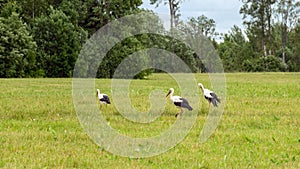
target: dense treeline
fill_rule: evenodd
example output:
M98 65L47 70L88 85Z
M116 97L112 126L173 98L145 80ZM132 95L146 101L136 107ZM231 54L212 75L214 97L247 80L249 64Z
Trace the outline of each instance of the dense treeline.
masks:
M220 35L215 31L216 25L215 21L203 15L190 18L186 23L180 21L179 9L181 0L167 1L173 4L171 9L171 30L165 30L157 17L150 15L145 16L142 20L150 20L157 26L156 31L167 36L160 36L148 34L132 36L117 44L107 54L100 66L91 64L87 69L98 69L96 77L113 78L114 72L123 59L137 51L149 48L159 48L176 54L195 72L204 72L208 70L202 64L208 61L201 59L187 45L173 39L169 36L177 29L186 37L198 38L196 36L204 36L211 41L222 60L226 72L246 71L300 71L300 24L299 9L300 3L295 0L264 0L260 1L250 0L244 0L240 12L244 19L245 31L235 25L226 35ZM84 43L100 28L112 21L127 15L145 11L139 8L143 0L107 0L103 1L93 0L0 0L0 77L72 77L75 63ZM148 26L141 22L128 29L129 34L134 35L135 28L142 29ZM155 70L144 70L134 77L143 78ZM219 43L216 42L216 37L222 37L223 41ZM159 5L161 1L151 0L153 4ZM150 62L144 56L144 62ZM129 68L133 66L128 64Z
M232 29L224 38L224 43L221 43L218 48L219 54L223 61L224 65L226 71L300 71L300 55L299 51L300 39L300 31L299 33L300 21L299 17L300 11L300 2L296 0L262 0L258 1L254 0L243 0L243 5L240 10L240 12L244 19L244 24L246 27L246 31L244 32L235 25Z

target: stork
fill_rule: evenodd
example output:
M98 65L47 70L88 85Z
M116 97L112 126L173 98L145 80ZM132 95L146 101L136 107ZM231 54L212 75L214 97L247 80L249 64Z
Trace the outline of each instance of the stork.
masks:
M186 99L179 96L173 96L174 92L174 89L172 88L170 88L169 91L166 96L167 98L170 94L170 99L174 104L176 106L179 108L180 108L181 111L175 115L176 118L178 115L179 113L181 117L182 116L183 110L183 108L187 108L190 111L194 109L191 107Z
M101 94L99 89L97 89L96 95L98 98L100 102L100 108L101 110L101 105L103 104L107 104L105 105L110 104L111 104L109 97L105 94L101 93L103 94Z
M208 102L210 108L210 103L214 104L212 105L216 107L217 107L220 102L220 100L216 94L212 91L208 90L210 89L205 89L203 85L201 84L203 83L198 83L198 85L202 91L205 98Z

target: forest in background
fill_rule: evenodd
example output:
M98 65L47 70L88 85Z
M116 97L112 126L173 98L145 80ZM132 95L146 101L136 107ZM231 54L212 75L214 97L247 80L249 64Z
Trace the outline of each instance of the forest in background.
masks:
M186 45L171 38L167 35L177 30L184 32L183 36L196 38L200 35L210 40L222 60L225 72L256 72L267 71L272 72L281 71L300 72L300 2L296 0L242 0L243 4L239 12L243 17L243 21L246 29L244 30L234 24L227 34L221 34L215 31L217 23L204 15L191 17L188 21L183 22L180 18L180 4L184 3L184 0L151 0L151 5L163 5L168 4L170 8L170 30L165 30L158 18L151 15L145 15L141 19L150 20L158 26L156 32L167 36L161 36L148 34L132 36L114 46L97 69L97 78L111 78L121 61L129 55L140 50L154 47L175 53L190 67L193 72L207 72L202 60ZM0 78L25 77L72 77L74 66L83 45L96 31L108 23L124 16L138 13L142 11L153 12L141 8L142 0L43 0L0 0ZM135 78L142 78L159 70L146 70L139 73ZM128 28L128 33L134 34L134 30ZM142 29L146 26L142 23L138 26ZM217 42L216 38L221 38L222 42Z

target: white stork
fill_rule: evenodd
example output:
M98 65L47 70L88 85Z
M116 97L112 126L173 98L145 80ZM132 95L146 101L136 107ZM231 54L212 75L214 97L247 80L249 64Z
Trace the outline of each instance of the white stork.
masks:
M210 103L214 104L212 105L216 107L217 107L220 102L220 100L216 94L212 91L208 90L210 89L205 89L203 85L200 83L198 83L198 85L201 89L206 100L208 100L209 107L210 107Z
M179 108L180 108L181 111L175 115L176 118L178 115L179 113L181 117L182 116L183 110L183 108L187 108L190 111L194 109L191 107L186 99L179 96L173 96L174 92L174 89L172 88L170 88L168 94L166 96L167 98L170 94L170 99L174 104L176 106Z
M101 105L104 104L111 104L109 97L105 94L102 93L101 95L99 88L98 90L97 88L96 97L97 95L100 102L100 108L101 110Z

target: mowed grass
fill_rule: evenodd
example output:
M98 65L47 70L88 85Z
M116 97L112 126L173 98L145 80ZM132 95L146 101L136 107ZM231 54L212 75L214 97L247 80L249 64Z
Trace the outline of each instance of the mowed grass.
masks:
M217 129L206 143L199 143L199 135L208 114L208 104L201 96L197 120L193 127L183 141L175 147L160 155L147 158L134 158L122 157L112 154L95 144L83 130L75 112L72 99L72 79L0 79L0 162L0 168L146 168L300 168L300 73L235 73L226 75L226 104L224 113ZM149 124L134 123L124 119L112 104L102 113L113 128L123 134L133 137L148 137L157 135L161 132L168 129L176 120L174 116L178 110L168 101L167 107L159 119ZM175 94L180 95L175 81L166 74L154 74L146 80L132 80L130 87L130 95L132 103L137 110L144 111L149 108L149 95L154 89L167 92L170 87L176 88ZM107 79L97 79L95 86L111 97L111 81ZM207 88L211 85L207 74L195 74L197 81L202 82Z

